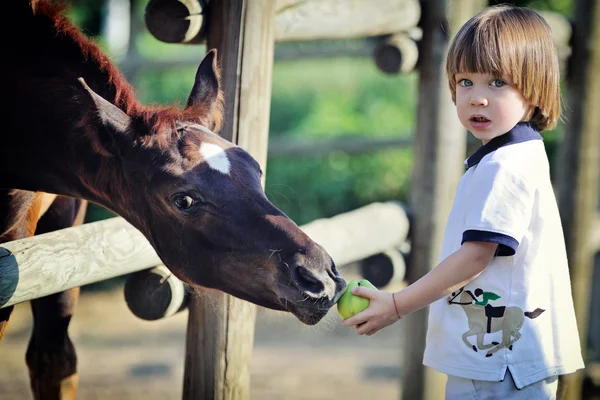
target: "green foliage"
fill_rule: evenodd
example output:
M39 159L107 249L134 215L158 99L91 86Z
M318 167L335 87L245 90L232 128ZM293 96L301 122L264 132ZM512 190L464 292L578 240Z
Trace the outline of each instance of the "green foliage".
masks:
M190 93L194 80L196 67L180 67L167 70L150 70L144 71L143 69L139 71L134 80L134 85L139 99L145 104L154 104L169 105L176 104L183 107Z
M292 140L312 138L316 141L338 137L392 137L410 136L414 130L417 80L415 75L403 76L387 76L378 71L371 59L337 59L333 60L305 60L274 64L270 128L270 136ZM327 217L365 205L374 201L397 200L406 200L412 163L412 149L385 149L377 152L360 155L350 155L338 150L327 155L278 158L273 156L268 159L266 191L272 201L298 223L302 224L321 217Z

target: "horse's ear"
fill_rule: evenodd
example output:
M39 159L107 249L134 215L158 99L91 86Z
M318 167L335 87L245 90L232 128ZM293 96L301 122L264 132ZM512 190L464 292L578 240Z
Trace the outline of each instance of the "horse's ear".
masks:
M212 48L206 55L200 64L197 71L194 84L186 104L186 108L201 104L206 105L210 111L217 101L219 96L220 80L220 72L217 63L217 50Z
M113 149L116 138L112 135L125 135L129 130L132 120L126 113L96 93L88 86L83 78L77 78L84 88L92 101L99 118L103 126L107 128L106 132L99 132L97 137L98 139L99 150L109 154L114 153Z

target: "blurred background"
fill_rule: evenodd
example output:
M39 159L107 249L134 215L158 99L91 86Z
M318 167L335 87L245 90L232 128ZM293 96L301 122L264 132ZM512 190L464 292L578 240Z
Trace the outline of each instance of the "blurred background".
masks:
M276 43L271 98L269 143L265 190L269 199L299 225L321 218L331 217L372 203L393 200L408 204L413 170L413 141L416 123L418 98L418 72L386 73L375 64L374 53L382 38L372 37L361 39ZM351 330L342 327L334 311L317 327L306 327L288 315L258 308L252 364L251 399L314 399L353 398L396 399L400 397L403 350L410 341L402 321L370 338L359 337ZM123 300L123 286L126 276L84 287L77 312L71 325L71 335L78 351L80 380L79 399L181 399L187 310L167 320L151 322L139 320L130 313ZM144 23L145 0L71 0L68 16L88 35L96 40L134 86L139 99L146 104L184 104L191 88L197 66L207 50L204 46L163 43L149 33ZM0 399L31 399L24 356L32 322L28 304L20 304L16 308L0 351ZM573 10L573 0L490 1L489 4L508 3L561 14L571 19ZM556 130L544 133L544 140L554 171L564 126L560 123ZM95 221L115 216L103 208L91 204L86 221ZM358 265L347 265L340 271L348 279L361 277ZM598 338L590 337L590 359L600 360L597 350ZM466 154L470 153L480 145L469 137ZM390 291L401 287L406 283L395 281L385 287ZM599 399L598 391L591 388L588 399ZM591 328L591 335L600 334L600 330ZM136 17L130 20L130 9Z

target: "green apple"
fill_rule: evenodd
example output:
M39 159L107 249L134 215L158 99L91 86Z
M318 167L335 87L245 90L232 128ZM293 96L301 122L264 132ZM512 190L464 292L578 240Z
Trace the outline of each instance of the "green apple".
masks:
M352 290L354 287L361 286L377 290L377 288L367 280L364 279L360 280L355 280L348 282L346 290L339 299L337 303L337 309L339 314L342 319L346 319L368 308L370 300L366 298L352 294Z

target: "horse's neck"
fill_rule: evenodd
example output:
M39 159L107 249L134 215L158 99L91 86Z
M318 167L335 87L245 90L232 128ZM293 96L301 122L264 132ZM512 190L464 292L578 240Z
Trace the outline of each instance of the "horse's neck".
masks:
M466 314L468 315L466 316L475 315L484 311L483 307L472 304L463 304L461 306Z

